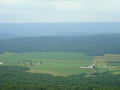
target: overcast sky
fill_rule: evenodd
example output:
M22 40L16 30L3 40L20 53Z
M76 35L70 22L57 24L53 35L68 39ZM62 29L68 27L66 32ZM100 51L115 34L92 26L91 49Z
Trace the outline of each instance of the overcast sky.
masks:
M96 21L94 22L103 21L120 21L120 0L0 0L0 21L1 23L6 22L91 22Z

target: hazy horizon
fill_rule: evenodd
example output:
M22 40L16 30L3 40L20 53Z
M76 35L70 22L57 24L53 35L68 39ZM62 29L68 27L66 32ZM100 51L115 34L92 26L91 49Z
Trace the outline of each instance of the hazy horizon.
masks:
M83 35L96 34L113 33L120 33L120 22L92 22L91 23L85 22L82 22L78 23L10 23L12 24L8 23L3 23L5 24L1 23L0 26L0 33L3 34L1 33L6 34L4 33L9 34L13 34L19 36L46 36L59 35L57 36L66 35L75 35L79 34Z
M66 35L75 35L79 34L86 35L92 34L111 33L120 33L120 4L119 6L120 1L118 0L102 0L98 1L94 0L48 0L0 0L0 33L14 34L18 36L41 36Z

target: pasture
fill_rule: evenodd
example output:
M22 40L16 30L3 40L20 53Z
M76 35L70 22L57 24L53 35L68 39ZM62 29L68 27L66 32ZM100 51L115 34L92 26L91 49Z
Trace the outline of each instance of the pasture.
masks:
M68 52L29 52L19 53L5 52L7 53L0 54L0 61L3 62L3 65L16 66L23 66L31 68L26 72L35 73L45 73L52 74L56 76L65 76L70 75L83 73L90 74L94 72L94 70L92 69L80 69L80 66L89 66L94 64L98 66L100 71L106 71L104 70L108 69L113 73L119 73L120 71L119 67L120 65L120 55L107 55L107 54L104 56L88 56L84 53ZM29 65L29 63L23 63L23 60L30 60L32 63L32 65Z

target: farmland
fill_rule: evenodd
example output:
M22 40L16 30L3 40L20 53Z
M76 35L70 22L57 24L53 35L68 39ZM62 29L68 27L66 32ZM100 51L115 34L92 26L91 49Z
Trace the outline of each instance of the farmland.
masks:
M118 54L106 54L103 56L98 56L94 57L93 63L97 65L98 66L102 67L107 66L105 68L109 69L109 71L115 74L119 74L118 73L120 74L120 55Z
M6 52L8 53L1 54L0 57L1 61L5 64L3 65L12 65L21 66L25 66L30 68L29 72L36 73L47 73L55 75L67 75L83 73L87 72L88 73L92 72L92 70L83 70L78 67L86 65L91 65L92 63L92 61L93 57L91 56L87 56L83 53L72 53L68 52L70 53L62 52L39 52L31 53L33 52L21 53L14 53ZM31 60L33 64L34 65L25 65L20 63L24 60ZM42 64L39 63L42 62Z
M120 90L120 84L119 86L120 77L119 72L120 74L119 61L120 55L109 55L107 54L103 56L88 56L84 53L68 52L29 52L19 53L7 52L0 55L0 62L4 63L0 66L0 90L49 90ZM91 68L83 69L79 67L82 66L89 66L94 64L98 66L97 67L98 73L96 73L94 69L89 69ZM105 71L110 71L108 72Z
M94 73L94 70L92 69L80 69L80 66L85 66L96 65L98 68L99 72L103 72L108 70L113 73L116 74L120 73L120 55L108 54L103 55L105 56L88 56L84 53L68 52L31 52L17 53L7 52L0 55L0 61L4 62L3 63L3 65L18 66L22 66L30 68L27 72L34 73L43 73L52 74L56 76L64 76L76 74L85 73L89 74ZM23 60L28 60L32 61L32 65L22 63Z

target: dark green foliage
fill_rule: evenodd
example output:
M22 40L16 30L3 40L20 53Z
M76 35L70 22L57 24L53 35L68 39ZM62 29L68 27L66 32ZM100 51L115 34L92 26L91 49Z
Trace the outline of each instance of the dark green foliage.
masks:
M88 54L89 55L104 55L106 53L116 54L120 54L120 34L104 34L106 35L101 35L85 36L77 36L69 37L57 37L53 36L49 37L42 37L26 38L11 39L5 40L0 40L0 52L2 53L7 51L16 52L31 52L48 51L54 51L71 52L84 52Z
M87 74L74 75L65 77L59 76L54 76L46 74L36 74L25 72L30 69L29 68L16 66L0 66L0 90L120 90L120 75L114 75L110 73L107 72L95 75L94 74L89 76L85 75Z

